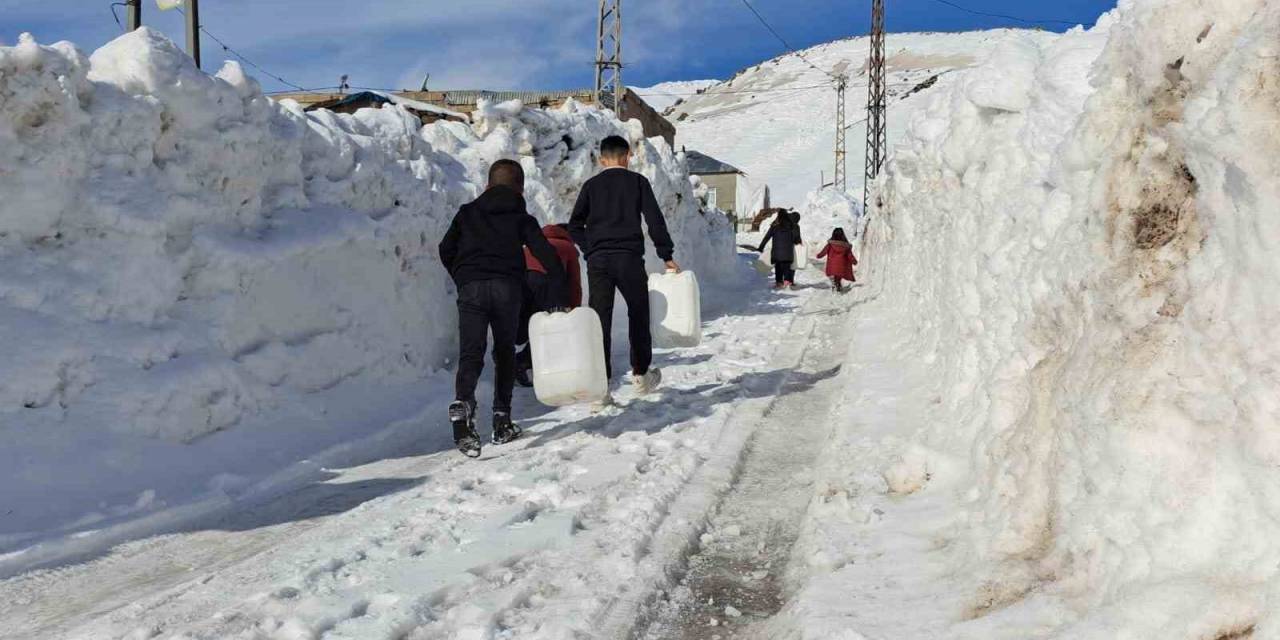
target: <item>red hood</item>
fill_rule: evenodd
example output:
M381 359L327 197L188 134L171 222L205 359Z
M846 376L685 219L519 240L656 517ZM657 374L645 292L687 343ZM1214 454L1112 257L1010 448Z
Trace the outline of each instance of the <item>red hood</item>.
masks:
M570 242L574 242L570 234L567 229L559 225L552 224L542 227L543 235L550 240L561 240Z

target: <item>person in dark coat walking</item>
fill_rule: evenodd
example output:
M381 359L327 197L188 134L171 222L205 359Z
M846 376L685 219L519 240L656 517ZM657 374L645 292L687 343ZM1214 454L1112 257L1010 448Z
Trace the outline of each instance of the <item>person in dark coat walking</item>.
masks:
M516 383L525 387L533 387L533 381L531 376L532 360L529 342L529 323L535 313L552 311L557 308L557 301L551 297L552 289L546 268L526 246L525 251L526 272L523 304L517 341L518 345L516 375ZM567 280L562 287L568 292L568 307L572 309L582 305L581 269L579 262L579 253L565 224L553 224L542 227L542 233L554 248Z
M846 290L842 285L842 281L856 282L853 267L859 263L842 227L836 228L827 244L816 257L820 258L827 257L825 273L830 279L836 291L843 294Z
M776 216L767 233L757 251L762 253L769 244L773 243L770 256L775 268L775 288L789 288L793 286L795 277L794 263L795 259L795 245L799 243L799 231L794 218L791 214L785 211L781 211Z
M679 271L680 267L673 259L674 245L651 185L644 176L629 170L630 145L623 137L609 135L600 144L600 160L603 170L585 183L574 206L569 225L573 237L586 254L590 307L598 313L602 327L607 375L612 378L611 349L611 333L615 291L621 292L627 307L632 381L641 393L651 392L661 381L661 371L651 367L652 351L647 273L644 262L644 233L641 226L642 218L658 255L669 270Z
M548 271L552 298L563 306L565 295L563 290L564 272L555 249L544 236L536 220L528 214L523 196L524 174L520 164L511 160L501 160L490 166L487 189L478 199L462 207L453 220L439 246L441 261L457 285L459 318L460 350L456 382L456 400L448 407L455 442L461 452L470 457L479 457L482 445L475 429L476 398L475 390L482 371L488 333L492 330L494 338L493 358L495 366L492 442L503 445L522 433L510 416L515 370L515 343L518 331L526 265L524 250L525 245Z

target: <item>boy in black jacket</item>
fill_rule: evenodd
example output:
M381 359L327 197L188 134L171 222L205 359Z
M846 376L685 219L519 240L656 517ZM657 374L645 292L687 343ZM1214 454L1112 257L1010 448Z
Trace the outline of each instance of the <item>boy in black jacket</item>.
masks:
M661 381L660 370L650 367L652 358L647 276L644 261L644 235L641 225L642 216L658 255L670 270L679 271L679 265L673 260L674 246L650 183L644 176L628 170L631 148L626 140L618 136L609 136L601 142L600 161L605 170L586 182L575 204L569 226L575 240L585 251L588 270L589 304L599 315L604 335L604 350L608 375L612 378L611 353L611 324L616 289L621 293L627 306L633 382L641 393L651 392Z
M522 431L510 420L511 402L515 372L515 342L519 323L525 267L524 246L528 247L549 272L553 299L563 302L565 295L558 283L565 281L556 251L544 236L538 222L528 214L523 196L524 174L521 165L512 160L501 160L490 166L487 189L475 202L462 206L438 247L442 262L455 281L458 291L460 351L456 381L456 400L448 408L455 441L461 452L470 457L479 457L482 445L475 429L475 389L484 365L487 334L492 329L494 340L495 385L493 407L493 444L504 444L518 437Z

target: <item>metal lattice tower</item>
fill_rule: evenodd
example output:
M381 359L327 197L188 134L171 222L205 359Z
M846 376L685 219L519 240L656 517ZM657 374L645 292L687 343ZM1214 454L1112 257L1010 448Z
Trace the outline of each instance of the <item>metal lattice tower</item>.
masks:
M622 82L622 31L621 0L599 0L599 14L595 82L595 91L597 103L619 111L624 93L624 86Z
M864 198L864 211L868 205L869 196L872 183L877 179L885 163L887 154L886 91L884 12L884 0L872 0L872 23L870 49L868 64L869 86L867 114L867 132Z
M842 192L847 191L846 104L847 76L840 76L837 80L836 135L835 148L835 164L833 186Z

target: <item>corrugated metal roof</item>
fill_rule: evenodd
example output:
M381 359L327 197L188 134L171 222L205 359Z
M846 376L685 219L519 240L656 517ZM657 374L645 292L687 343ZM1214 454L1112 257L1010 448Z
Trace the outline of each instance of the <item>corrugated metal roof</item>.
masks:
M690 174L698 175L719 174L738 174L742 173L739 169L733 166L694 150L686 150L685 153Z

